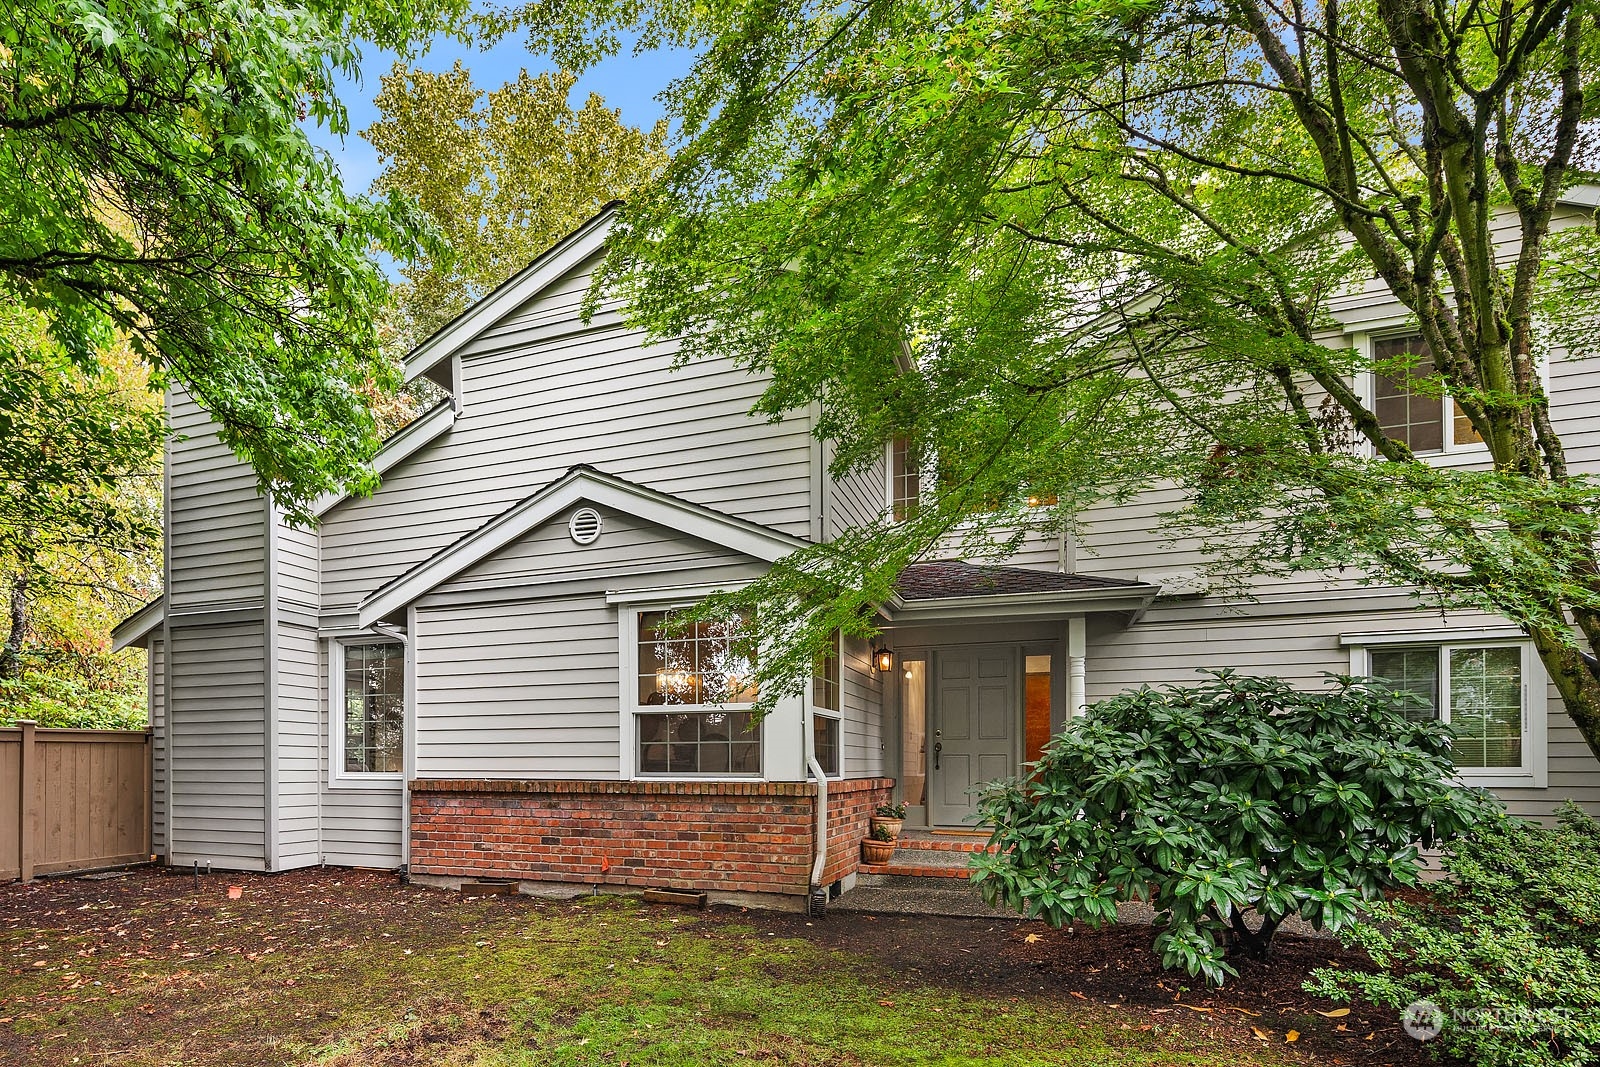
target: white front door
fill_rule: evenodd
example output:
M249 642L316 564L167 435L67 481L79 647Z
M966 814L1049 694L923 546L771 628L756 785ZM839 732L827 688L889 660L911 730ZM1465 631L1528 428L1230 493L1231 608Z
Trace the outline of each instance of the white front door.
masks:
M929 751L929 823L935 826L973 826L978 789L991 781L1016 775L1020 764L1018 745L1021 704L1018 663L1019 653L1015 647L941 650L932 653L934 679Z

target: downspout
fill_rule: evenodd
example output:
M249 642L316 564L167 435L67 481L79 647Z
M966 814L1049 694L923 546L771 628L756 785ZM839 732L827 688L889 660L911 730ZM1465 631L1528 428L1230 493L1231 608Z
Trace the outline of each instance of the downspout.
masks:
M808 912L819 915L826 902L825 892L821 883L827 860L828 824L828 791L827 778L813 753L807 752L807 767L817 782L815 824L816 853L811 871L808 898ZM821 908L817 898L822 895Z

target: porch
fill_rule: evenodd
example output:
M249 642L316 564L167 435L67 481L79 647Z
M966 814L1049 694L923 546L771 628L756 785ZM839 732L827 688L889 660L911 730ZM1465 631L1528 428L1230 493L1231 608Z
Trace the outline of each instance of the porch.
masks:
M1155 586L1127 580L950 561L923 563L906 568L885 625L885 640L893 652L892 672L882 690L887 773L896 779L895 797L906 804L909 830L974 830L978 795L986 783L1016 775L1039 758L1048 740L1085 707L1087 637L1091 627L1123 628L1138 618L1159 590Z

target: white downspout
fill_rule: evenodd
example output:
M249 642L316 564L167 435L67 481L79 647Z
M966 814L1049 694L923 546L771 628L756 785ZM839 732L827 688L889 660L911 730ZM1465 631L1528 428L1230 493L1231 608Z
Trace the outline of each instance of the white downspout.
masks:
M810 879L810 887L813 891L820 886L827 859L828 803L828 791L827 778L813 753L807 753L807 766L817 783L815 823L816 851Z

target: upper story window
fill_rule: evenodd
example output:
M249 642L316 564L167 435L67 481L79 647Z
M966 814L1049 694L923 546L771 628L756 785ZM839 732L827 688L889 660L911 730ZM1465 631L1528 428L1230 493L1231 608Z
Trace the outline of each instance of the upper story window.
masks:
M898 437L891 442L889 449L889 500L894 520L898 522L907 519L917 506L921 495L921 460L913 444L908 438Z
M333 749L331 764L335 781L399 780L404 770L405 702L405 648L397 642L374 641L359 643L333 642L330 703L337 716L330 732Z
M1437 373L1432 353L1421 336L1414 334L1374 339L1372 355L1375 363L1388 366L1374 372L1373 406L1375 414L1385 435L1406 444L1414 453L1444 452L1481 446L1482 440L1461 408L1453 399L1421 383Z
M685 628L670 624L667 612L655 611L638 614L637 644L636 767L640 774L759 776L762 772L761 725L748 710L756 698L753 664L738 649L748 623L741 619L698 622Z

